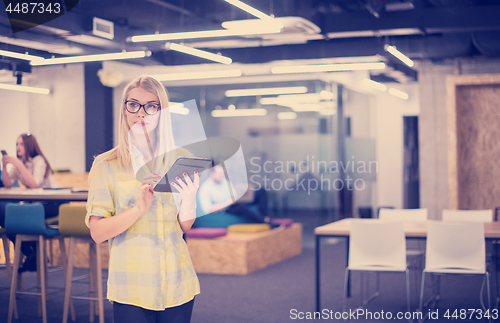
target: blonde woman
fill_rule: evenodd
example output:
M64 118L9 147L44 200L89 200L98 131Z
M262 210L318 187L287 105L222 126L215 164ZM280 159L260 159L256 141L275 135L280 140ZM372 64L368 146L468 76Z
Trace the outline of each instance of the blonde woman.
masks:
M86 222L90 229L92 237L98 243L108 240L110 249L108 281L108 298L113 304L115 322L190 322L195 295L199 294L199 282L194 270L183 235L194 223L196 208L195 200L199 184L199 175L195 172L193 182L186 173L183 179L177 178L172 185L176 187L181 201L178 208L174 194L153 192L153 185L174 161L174 155L165 153L174 149L168 98L164 87L156 79L146 76L142 76L130 82L125 88L120 110L118 147L96 157L89 175L89 193ZM137 179L137 171L141 166L148 174Z

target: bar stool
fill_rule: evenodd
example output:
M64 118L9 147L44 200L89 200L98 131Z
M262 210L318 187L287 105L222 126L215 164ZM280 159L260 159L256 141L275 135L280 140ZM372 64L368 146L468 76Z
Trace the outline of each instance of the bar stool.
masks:
M63 323L67 323L69 305L71 299L77 299L90 300L90 314L89 321L94 322L94 313L95 303L97 300L97 308L99 316L99 322L104 323L103 295L102 280L102 270L100 248L100 244L95 242L91 237L90 232L85 223L86 209L85 205L79 204L65 204L60 206L59 213L59 230L61 235L69 237L68 264L68 269L66 275L66 286L63 313ZM71 290L75 253L75 248L77 243L84 243L89 245L89 286L89 297L75 296L71 296ZM71 312L72 320L76 320L74 312ZM95 294L97 288L97 296Z
M45 238L58 238L61 248L61 253L64 272L66 273L66 253L64 239L59 234L59 230L54 228L47 228L45 222L45 213L43 205L39 204L20 204L10 203L6 205L5 226L7 233L16 235L14 262L12 275L10 295L8 315L8 323L12 323L12 314L17 312L16 294L38 295L41 305L39 301L39 317L41 313L44 323L47 323L46 299L47 277L47 264L45 252ZM21 255L21 243L24 241L37 241L37 275L40 292L32 293L20 291L16 291L16 285L18 277L18 271Z

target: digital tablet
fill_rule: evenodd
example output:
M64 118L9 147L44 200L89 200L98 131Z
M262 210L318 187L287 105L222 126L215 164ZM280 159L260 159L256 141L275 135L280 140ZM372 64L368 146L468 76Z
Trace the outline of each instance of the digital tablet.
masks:
M174 163L164 176L158 183L155 187L153 191L160 192L178 192L176 189L171 187L170 182L178 182L174 179L177 177L183 179L184 177L183 173L185 172L190 176L191 180L194 180L194 171L196 170L200 173L205 170L212 167L212 160L207 158L187 157L179 157Z

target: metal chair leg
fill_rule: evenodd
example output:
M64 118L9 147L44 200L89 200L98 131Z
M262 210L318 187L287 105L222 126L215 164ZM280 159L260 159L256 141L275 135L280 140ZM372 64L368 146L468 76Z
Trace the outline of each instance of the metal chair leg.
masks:
M408 269L406 271L406 279L407 297L407 310L409 314L410 312L410 273Z
M425 280L425 271L422 272L421 285L420 300L419 305L419 309L422 314L423 312L423 298L424 294Z
M345 312L347 307L347 294L348 290L347 290L349 278L349 270L347 267L345 271L344 289L344 295L343 308L343 312Z

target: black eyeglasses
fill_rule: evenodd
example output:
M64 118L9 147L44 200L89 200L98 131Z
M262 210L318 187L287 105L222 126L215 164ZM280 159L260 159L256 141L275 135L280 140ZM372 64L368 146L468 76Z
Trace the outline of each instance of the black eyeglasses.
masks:
M150 103L142 104L142 105L135 101L131 101L127 100L128 101L125 101L126 110L130 113L134 113L132 114L138 113L141 108L143 108L147 115L152 115L156 114L159 110L161 106L158 104L154 103Z

